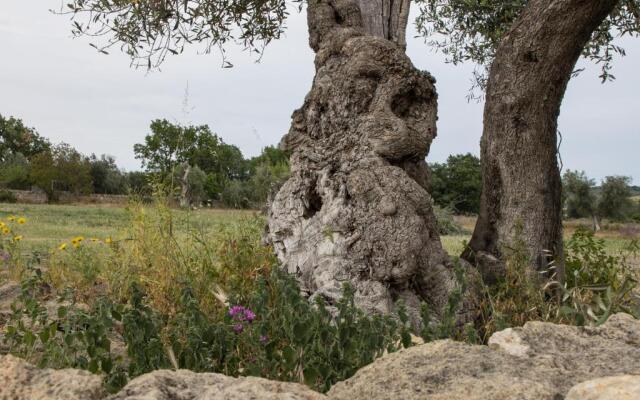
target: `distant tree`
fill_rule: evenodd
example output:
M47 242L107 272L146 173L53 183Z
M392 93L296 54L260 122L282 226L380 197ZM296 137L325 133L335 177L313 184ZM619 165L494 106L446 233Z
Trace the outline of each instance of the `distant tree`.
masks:
M163 180L172 177L171 173L184 163L201 170L207 175L204 186L208 198L218 198L230 180L243 180L248 178L249 173L247 164L240 150L235 146L224 143L222 139L212 132L207 125L193 126L183 126L164 120L156 120L151 123L151 134L145 137L145 143L134 145L135 157L141 160L148 172L157 173Z
M58 176L55 166L55 162L51 151L45 151L39 153L32 157L31 164L30 180L38 187L46 193L49 202L54 202L56 199L54 187Z
M598 203L598 212L601 217L619 221L623 221L629 219L634 211L635 206L631 198L632 192L630 186L632 179L626 176L607 176L602 183L600 190L600 197Z
M127 180L124 173L116 166L115 157L103 154L99 158L94 154L92 154L89 159L90 167L90 172L92 180L93 192L101 194L123 194L127 192Z
M595 184L594 180L587 177L584 171L577 171L567 170L563 177L563 196L567 218L581 218L590 217L596 212L597 199L595 194L592 189Z
M450 155L445 163L434 163L430 165L431 171L431 194L435 203L444 208L449 208L456 213L478 214L480 207L480 199L482 187L482 182L480 161L477 156L470 154Z
M593 229L597 232L600 228L597 212L597 198L592 188L595 182L587 177L584 171L577 171L567 170L562 179L563 189L563 199L567 218L591 218L593 222Z
M286 180L289 176L289 168L288 164L282 162L271 165L267 162L263 162L254 169L248 182L250 196L252 207L258 208L264 206L272 193L274 193Z
M273 146L268 146L263 148L260 155L252 158L248 161L250 172L252 173L261 165L275 166L282 165L288 165L288 155L282 150L277 147Z
M172 169L179 164L189 160L189 151L194 146L199 129L206 129L203 127L184 127L171 123L166 120L153 120L150 127L152 133L146 136L144 144L134 144L134 150L135 156L142 161L142 165L150 172L159 173L163 176L169 175Z
M56 191L69 191L78 194L84 194L92 192L91 168L90 163L88 158L66 143L61 143L51 148L50 150L38 153L31 159L31 179L33 183L47 193L48 199L51 202L56 200Z
M206 199L205 185L207 177L206 173L197 166L191 167L187 163L183 163L175 169L175 181L180 183L180 192L179 200L181 207L188 207L194 205L199 205Z
M0 163L0 187L12 189L19 189L26 190L30 188L31 182L29 175L30 169L30 164L26 157L19 152L13 153L7 150Z
M125 174L125 176L127 183L127 187L129 192L134 195L147 196L151 195L153 191L149 174L145 172L141 171L132 171Z
M220 199L223 205L230 208L243 209L250 208L252 204L251 198L252 196L248 185L242 181L236 180L232 180L226 185L220 194Z
M46 150L50 149L50 142L46 139L42 137L32 128L26 127L22 121L13 117L5 118L0 114L0 161L3 161L4 157L13 154L19 153L28 158Z

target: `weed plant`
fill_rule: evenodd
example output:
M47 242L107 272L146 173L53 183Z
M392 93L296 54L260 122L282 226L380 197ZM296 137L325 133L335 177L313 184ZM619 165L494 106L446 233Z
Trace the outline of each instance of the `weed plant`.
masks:
M21 293L12 306L12 313L4 329L4 345L10 352L42 366L82 368L104 376L107 389L115 392L131 378L158 369L183 368L201 372L218 372L233 376L259 376L272 379L304 383L323 392L382 355L412 345L410 323L401 303L395 316L367 315L355 307L353 289L345 285L341 302L329 308L320 298L312 303L301 294L295 279L280 270L272 251L259 242L263 219L250 217L237 224L206 227L195 221L177 221L166 203L158 200L154 206L130 205L130 226L117 237L97 238L77 237L54 250L45 266L37 260L26 261L20 252L19 228L24 221L15 217L4 224L11 230L2 237L3 268L21 278ZM444 310L423 309L423 326L419 334L427 341L450 338L476 343L485 342L494 331L535 321L599 325L615 312L627 312L640 317L636 274L626 261L638 255L638 242L632 242L621 256L608 256L603 243L586 230L578 230L566 245L566 282L544 281L531 275L524 245L520 242L505 251L506 275L493 286L483 285L481 313L475 325L459 326L456 320L469 285L461 264L456 271L457 284ZM178 224L187 224L187 228L175 229Z

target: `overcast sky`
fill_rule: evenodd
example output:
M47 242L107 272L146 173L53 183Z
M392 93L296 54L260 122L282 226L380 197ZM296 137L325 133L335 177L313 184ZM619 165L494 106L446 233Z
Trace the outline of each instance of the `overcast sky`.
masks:
M228 143L237 145L247 157L257 155L264 146L276 144L288 129L292 111L301 105L313 78L313 54L307 45L306 16L294 12L288 20L286 37L269 46L260 64L238 49L230 49L229 56L234 68L222 70L220 56L199 54L197 48L166 60L161 72L149 72L130 68L129 58L115 50L108 56L98 54L89 44L89 39L71 39L69 18L52 14L47 10L60 7L60 0L3 0L0 18L0 115L18 117L54 142L68 142L84 153L110 154L115 156L120 166L130 170L140 168L131 148L143 140L152 119L163 118L182 123L207 124ZM598 79L598 67L585 63L587 70L571 81L562 107L559 126L564 138L561 149L564 168L586 170L589 176L599 179L607 175L632 175L635 184L640 184L640 73L640 39L628 39L620 42L629 55L616 61L614 72L618 79L602 86ZM444 161L449 154L469 152L478 154L482 123L482 104L468 103L466 99L473 67L446 65L443 56L429 50L410 27L408 53L416 66L429 71L436 77L439 96L439 130L428 157L429 161ZM189 88L189 113L183 106L187 84Z

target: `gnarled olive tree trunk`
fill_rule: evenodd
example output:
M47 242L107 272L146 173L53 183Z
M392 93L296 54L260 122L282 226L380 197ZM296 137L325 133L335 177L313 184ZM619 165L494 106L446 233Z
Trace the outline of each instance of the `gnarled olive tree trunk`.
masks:
M481 143L483 186L480 216L468 248L463 257L478 264L485 277L490 279L500 273L498 260L502 255L503 249L521 241L528 252L534 266L538 271L546 269L551 258L562 259L561 182L557 159L557 123L561 102L576 62L592 33L613 9L617 0L531 0L500 44L490 70L484 115L484 128ZM558 273L562 279L562 261Z
M308 17L311 46L316 53L316 74L312 88L302 107L294 112L292 126L280 145L290 152L291 176L281 188L270 205L267 237L287 271L297 275L302 287L311 297L322 296L330 305L336 303L342 294L342 283L350 283L354 290L356 304L369 312L392 313L396 299L403 299L413 316L417 317L420 301L427 301L435 311L442 308L455 284L453 267L441 245L427 188L428 174L425 158L436 132L437 97L433 79L428 73L417 70L404 53L404 30L408 13L408 1L361 1L362 14L357 1L315 1L309 2ZM388 8L374 8L374 3Z

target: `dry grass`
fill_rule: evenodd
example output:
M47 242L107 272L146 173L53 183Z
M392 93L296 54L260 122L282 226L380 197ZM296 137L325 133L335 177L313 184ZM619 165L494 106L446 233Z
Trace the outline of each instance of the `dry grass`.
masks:
M131 218L131 210L125 206L103 205L38 205L16 204L0 204L0 220L12 215L25 216L29 222L20 228L24 238L23 248L30 252L38 252L44 254L75 237L96 238L104 239L108 237L114 237L127 228ZM235 222L244 216L252 216L255 211L229 210L203 209L189 212L181 211L175 211L175 222L178 229L182 230L192 226L212 228L221 223Z
M24 248L29 252L37 251L45 254L62 243L76 236L103 238L114 236L126 229L130 219L130 211L127 207L103 205L42 205L0 204L0 219L12 215L26 216L30 222L23 227L21 232L24 236ZM233 223L244 217L254 215L256 211L208 209L187 212L176 211L175 218L177 229L182 230L194 227L212 229L221 224ZM607 248L612 254L618 254L631 240L640 239L640 224L629 223L625 224L606 222L602 224L603 230L597 233L596 237L605 240ZM454 216L455 222L463 228L464 234L442 236L441 240L448 253L454 256L458 256L471 236L477 217L469 216ZM571 220L565 222L565 239L569 238L579 225L590 226L590 220ZM634 264L640 265L640 260L635 260Z
M596 238L603 239L607 250L611 255L619 255L629 243L634 240L640 240L640 224L636 223L612 223L606 221L602 223L602 230L596 234ZM454 216L455 223L463 228L465 234L441 236L442 245L451 256L459 256L471 237L476 221L476 217L472 216ZM573 234L579 226L591 227L591 221L586 219L564 221L564 237L567 241ZM630 264L640 267L640 259L630 260Z

